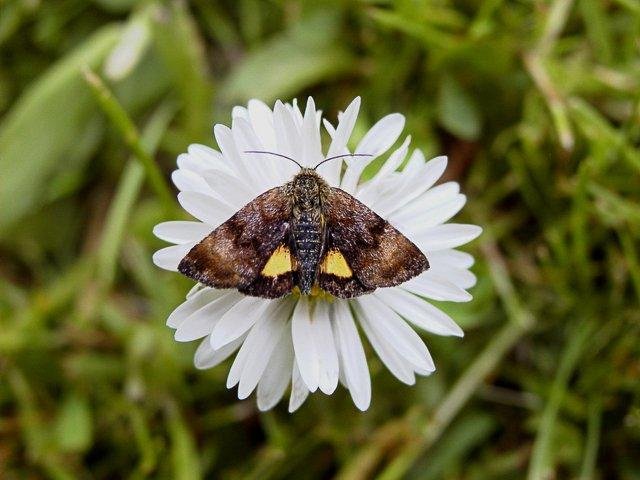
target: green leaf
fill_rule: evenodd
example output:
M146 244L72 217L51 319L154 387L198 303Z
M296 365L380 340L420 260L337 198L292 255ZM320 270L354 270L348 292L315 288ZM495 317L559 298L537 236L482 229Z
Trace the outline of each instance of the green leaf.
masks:
M180 413L175 405L170 405L168 409L169 423L169 431L171 439L171 456L173 468L173 477L177 480L193 480L201 478L201 470L196 447L189 428L185 423Z
M98 114L90 92L78 72L83 65L97 66L119 38L120 27L107 26L96 33L39 79L25 92L0 125L0 205L12 207L0 209L0 232L5 232L7 227L35 207L40 206L51 193L51 184L60 189L59 183L55 181L56 177L67 174L86 161L99 142L100 136L92 134L89 142L84 141L88 126L93 125Z
M335 42L338 21L333 13L323 11L295 23L291 28L280 34L249 55L238 65L225 82L222 96L231 100L244 101L254 97L269 102L279 98L287 98L321 81L336 77L353 68L354 60L350 53Z
M422 460L413 470L420 472L420 478L424 480L443 478L447 472L453 472L467 456L469 451L476 447L487 439L495 429L497 423L492 416L473 412L466 415L451 426L447 433L438 443L432 455Z
M155 47L183 104L182 116L187 136L192 142L205 141L209 138L213 114L213 85L209 77L206 61L204 45L194 20L183 4L177 2L170 7L157 7L152 15L151 26Z
M58 414L56 421L55 428L56 443L59 449L68 452L81 452L87 449L91 445L93 433L92 418L91 411L86 398L72 394L65 399Z
M481 118L479 110L473 99L463 89L456 80L450 77L444 77L440 86L440 90L437 102L438 118L442 126L454 135L465 140L475 140L479 137L481 130Z
M137 3L141 3L140 0L93 0L93 2L97 4L106 10L112 12L125 12L135 7Z

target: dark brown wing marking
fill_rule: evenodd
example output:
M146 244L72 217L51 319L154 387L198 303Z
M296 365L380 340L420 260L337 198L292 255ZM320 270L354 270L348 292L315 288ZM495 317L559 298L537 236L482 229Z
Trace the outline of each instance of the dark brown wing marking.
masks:
M262 275L263 269L276 250L289 244L291 208L291 202L281 187L277 187L258 196L212 232L191 250L179 264L178 269L183 274L208 286L218 288L236 288L240 291L249 295L267 298L276 298L284 295L293 289L294 282L293 272L279 272L275 275L268 269L269 275Z
M353 278L342 278L320 272L318 281L321 288L338 297L348 298L372 291L379 287L391 287L402 283L418 275L429 268L428 260L418 247L382 218L349 194L337 188L332 188L323 206L327 230L326 251L337 250L341 253L353 273Z

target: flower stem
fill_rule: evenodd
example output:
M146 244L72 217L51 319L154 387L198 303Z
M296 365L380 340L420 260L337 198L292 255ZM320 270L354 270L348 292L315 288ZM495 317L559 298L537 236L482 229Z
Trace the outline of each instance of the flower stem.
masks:
M97 258L97 272L105 288L111 284L115 273L115 266L130 212L135 202L144 178L145 171L141 164L133 158L127 162L108 212ZM173 102L165 102L154 112L145 128L141 138L142 148L151 152L155 151L159 142L169 123L176 112L176 108Z
M588 408L588 420L586 441L585 443L583 461L579 480L593 480L595 477L595 472L600 441L602 417L602 401L599 396L595 396L589 401Z
M107 86L97 74L88 68L83 71L84 78L91 89L103 111L120 134L127 145L143 167L150 185L156 193L168 213L176 210L172 192L161 171L153 158L143 144L135 124Z
M567 390L567 384L572 373L588 340L595 329L595 324L592 320L580 324L579 330L572 335L563 353L551 390L548 401L544 410L533 449L528 475L528 480L540 480L554 477L554 456L551 446L559 411Z

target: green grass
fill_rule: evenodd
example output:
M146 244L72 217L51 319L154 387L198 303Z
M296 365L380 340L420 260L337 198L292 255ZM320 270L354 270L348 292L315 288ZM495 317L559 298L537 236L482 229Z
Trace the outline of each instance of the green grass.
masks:
M471 0L267 1L3 0L0 11L0 478L227 478L457 479L640 478L640 46L640 2L636 0ZM271 102L310 95L331 119L357 94L364 100L356 137L387 112L404 112L415 147L451 157L447 178L459 181L470 200L458 220L483 225L485 233L467 248L479 259L473 269L479 278L471 304L442 304L467 332L464 339L425 337L439 369L410 388L397 383L373 355L369 355L373 384L372 408L359 414L342 388L331 397L316 394L293 416L282 405L267 414L257 413L253 398L240 403L224 386L228 366L198 372L191 363L195 345L175 343L164 321L189 288L188 280L153 267L150 254L162 244L150 234L154 224L180 215L167 179L177 155L193 142L212 144L211 124L229 122L232 107L254 97ZM114 65L113 50L135 37L135 53L126 64Z

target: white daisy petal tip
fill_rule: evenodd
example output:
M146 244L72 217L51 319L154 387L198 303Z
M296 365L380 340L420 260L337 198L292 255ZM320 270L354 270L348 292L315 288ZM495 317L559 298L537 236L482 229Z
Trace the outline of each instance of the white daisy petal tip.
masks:
M361 412L365 412L369 409L371 402L371 395L367 396L369 397L357 398L353 398L354 404Z
M435 157L431 159L428 163L433 163L435 167L435 165L440 166L444 169L447 166L448 162L448 156L446 155L441 155Z
M285 184L295 175L297 167L291 162L263 154L247 155L246 150L266 151L293 158L310 168L323 159L351 152L371 154L370 158L349 158L321 165L317 171L330 184L354 195L407 236L428 258L432 268L398 287L379 288L372 294L349 300L334 299L328 303L323 295L307 297L289 294L284 300L268 300L243 295L236 290L219 290L201 285L189 292L185 301L170 314L166 325L173 329L176 342L201 340L193 359L195 369L213 368L235 354L226 382L227 389L236 387L239 400L255 394L259 411L266 411L276 406L288 393L288 411L292 413L301 408L311 393L334 394L339 383L348 391L356 408L364 413L372 403L371 380L361 334L368 341L388 369L402 382L411 385L437 369L416 327L437 335L463 337L465 332L449 316L431 304L428 300L462 302L473 299L467 291L477 280L468 269L475 263L472 255L455 249L480 236L482 227L448 222L464 205L467 199L456 182L437 183L447 167L448 157L440 156L427 160L419 148L409 152L410 135L402 134L406 121L401 113L391 113L373 124L351 151L348 147L362 103L358 95L334 118L326 119L311 96L300 109L296 100L286 104L278 99L272 108L255 98L245 106L233 107L231 127L217 123L212 130L219 150L193 143L177 160L178 168L171 177L179 192L178 201L196 220L163 222L152 228L155 236L172 244L153 253L153 262L159 267L173 272L192 248L252 199L271 188ZM382 167L365 185L360 178L365 167L378 156L383 156ZM321 129L328 131L330 142L323 146Z
M463 338L465 335L463 329L456 324L457 329L450 331L452 332L448 335L451 336L461 338ZM435 372L435 367L434 370Z
M477 238L483 233L483 229L481 226L477 225L467 225L470 229L471 230L470 237L472 234L472 239L471 237L469 241L475 240Z

